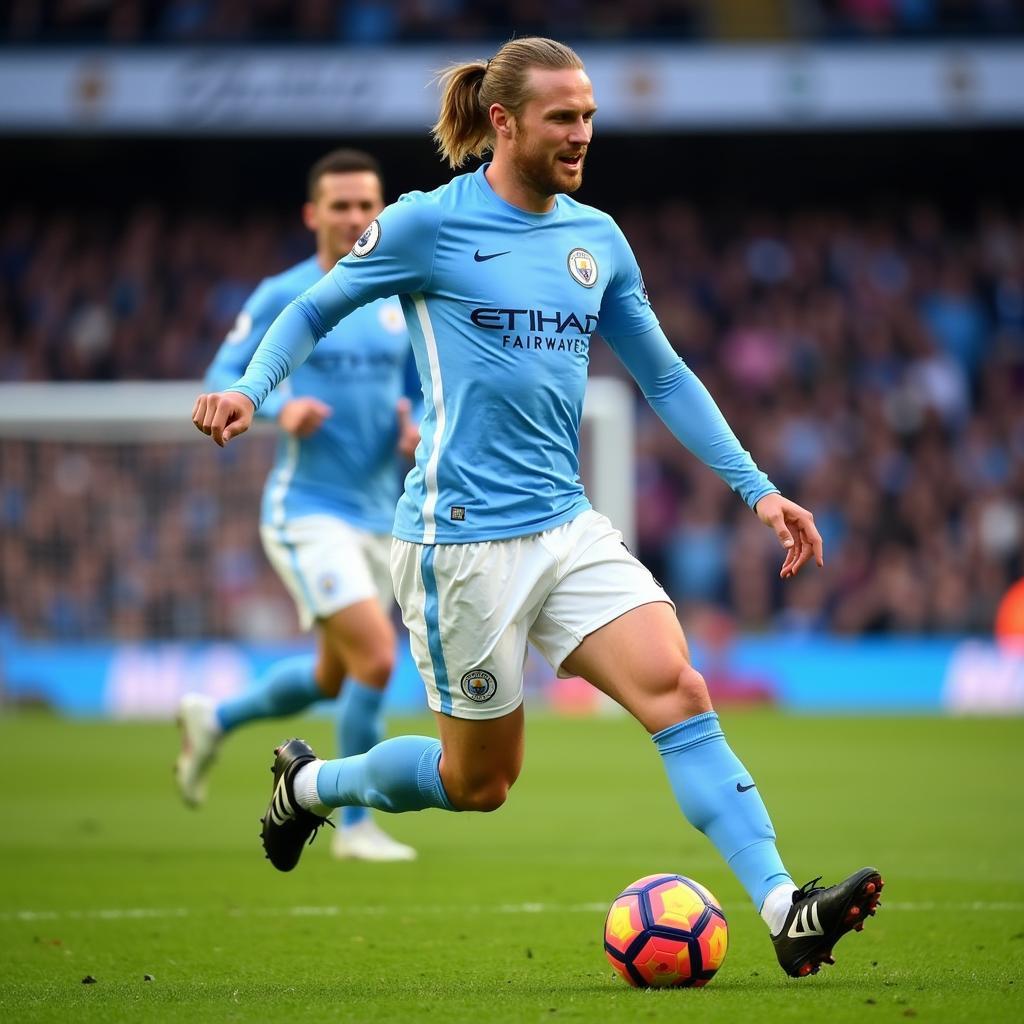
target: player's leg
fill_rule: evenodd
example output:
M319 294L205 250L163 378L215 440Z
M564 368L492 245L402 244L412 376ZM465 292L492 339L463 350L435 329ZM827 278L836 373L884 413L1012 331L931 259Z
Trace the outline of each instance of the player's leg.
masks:
M266 856L280 871L290 871L297 863L306 844L323 824L334 807L356 804L394 813L436 808L452 811L497 809L518 773L522 752L522 712L520 708L501 718L486 720L459 720L446 718L447 751L439 740L423 736L402 736L384 740L364 754L328 761L319 760L308 744L293 738L275 751L273 796L262 823L261 836ZM452 783L462 807L449 798L442 776L442 755L448 757L443 770Z
M752 778L726 742L702 677L690 663L685 639L671 604L658 602L634 608L587 634L577 648L562 662L563 671L584 677L623 706L651 733L682 811L691 823L707 835L732 868L759 909L772 918L775 908L763 906L774 889L781 908L789 906L795 888L776 850L774 829Z
M206 799L206 779L223 739L231 732L249 722L295 714L318 701L337 697L347 667L333 645L320 644L317 655L299 655L274 662L245 692L217 703L201 693L186 694L180 703L178 717L183 745L174 769L179 790L186 803L196 807ZM268 559L294 600L301 629L310 630L317 621L333 613L334 571L330 571L330 552L335 521L327 517L308 517L294 520L281 527L261 526L261 538Z
M421 736L401 736L381 742L364 754L324 762L303 742L294 740L279 748L274 768L274 794L260 833L268 856L277 868L290 871L299 858L304 843L324 821L333 807L356 804L393 812L438 808L449 810L493 810L501 804L519 772L523 752L522 681L528 626L545 595L552 568L551 557L540 545L519 539L491 544L424 546L395 541L391 552L396 591L410 635L412 652L425 683L430 707L437 713L442 740Z
M382 708L386 687L394 668L396 640L394 629L377 596L355 602L335 613L320 623L320 647L330 651L347 665L348 677L342 687L336 715L339 753L343 757L363 754L381 742L383 735ZM365 806L352 804L342 808L338 829L332 841L332 851L335 857L381 861L412 860L417 855L414 849L393 839L374 822Z
M442 748L439 770L442 782L453 806L460 810L494 811L504 803L510 789L519 776L524 756L524 709L520 704L514 711L495 719L465 719L437 713L436 717Z
M437 807L448 810L492 811L501 806L519 773L523 754L523 715L521 706L497 719L457 719L448 715L436 714L441 740L408 735L384 741L364 754L327 761L314 761L296 778L295 791L299 804L322 818L334 808L356 805L395 813Z
M671 604L646 569L622 548L616 536L601 536L609 524L595 520L588 535L580 539L586 550L554 588L535 628L534 638L563 674L583 676L625 708L651 732L680 807L689 821L708 836L749 893L771 930L782 965L792 974L808 973L830 959L832 945L861 915L873 912L882 880L869 868L831 890L797 891L777 851L773 826L752 777L728 745L700 674L692 667L686 641ZM791 937L795 915L802 912L807 897L817 904L822 925L799 926Z

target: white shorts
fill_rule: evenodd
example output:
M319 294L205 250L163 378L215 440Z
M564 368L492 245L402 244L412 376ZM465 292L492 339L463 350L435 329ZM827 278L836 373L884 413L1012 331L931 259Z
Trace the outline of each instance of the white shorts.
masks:
M262 542L270 563L281 578L295 602L301 627L308 631L315 622L363 600L376 598L387 614L395 597L389 567L391 536L364 531L336 517L328 515L311 515L290 520L280 527L263 524L260 528Z
M410 637L412 653L426 686L430 708L455 718L486 719L501 717L513 711L523 701L523 674L528 642L532 642L556 671L587 635L635 607L654 602L673 603L648 570L625 548L621 535L602 514L588 509L570 522L542 533L504 540L462 544L422 545L394 539L390 559L396 594Z

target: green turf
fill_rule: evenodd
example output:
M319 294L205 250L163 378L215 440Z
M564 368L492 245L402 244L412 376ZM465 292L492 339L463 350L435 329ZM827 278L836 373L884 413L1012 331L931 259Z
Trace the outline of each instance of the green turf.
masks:
M530 719L525 770L506 807L492 816L430 812L389 819L392 832L421 850L418 863L383 866L333 863L322 835L292 875L279 875L261 858L257 822L269 791L269 749L289 728L256 726L233 736L214 774L210 804L198 813L180 807L170 784L176 737L168 725L71 723L47 716L0 717L6 769L0 812L0 1020L100 1021L560 1021L747 1021L1024 1021L1024 801L1021 796L1024 720L814 719L757 713L725 715L728 733L767 797L788 863L799 883L820 873L832 880L868 862L883 869L886 905L861 935L851 934L837 947L838 966L797 983L782 976L759 918L708 843L680 820L650 741L629 721ZM730 918L730 949L724 968L705 990L636 991L612 976L601 949L602 906L633 878L656 871L690 874L718 893ZM302 721L299 733L329 750L330 722ZM393 722L393 730L430 730L430 722Z

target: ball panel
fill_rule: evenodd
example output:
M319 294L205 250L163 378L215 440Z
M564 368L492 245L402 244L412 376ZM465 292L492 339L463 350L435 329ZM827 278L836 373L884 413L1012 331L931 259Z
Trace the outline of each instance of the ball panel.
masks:
M617 898L610 908L606 921L605 932L606 942L624 955L630 945L643 929L643 923L640 907L640 895L628 893Z
M634 966L647 985L651 987L683 986L691 982L692 972L689 942L684 939L657 935L651 935L633 958Z
M724 960L728 946L728 930L724 919L714 912L706 925L701 931L698 937L700 947L702 967L704 972L716 973Z
M706 908L701 894L680 879L669 879L648 891L646 895L650 905L653 923L680 928L689 933L694 933Z

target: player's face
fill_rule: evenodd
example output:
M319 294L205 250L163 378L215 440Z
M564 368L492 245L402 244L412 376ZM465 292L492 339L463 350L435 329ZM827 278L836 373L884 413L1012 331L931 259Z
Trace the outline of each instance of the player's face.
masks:
M510 155L519 177L542 196L573 192L581 186L585 157L593 134L593 119L596 109L591 82L584 71L576 69L556 70L533 68L528 72L531 96L515 119L515 128L511 141Z
M380 180L372 171L353 172L324 174L319 180L315 200L306 204L304 211L306 226L316 234L318 252L334 263L349 252L369 224L383 210L383 199Z

